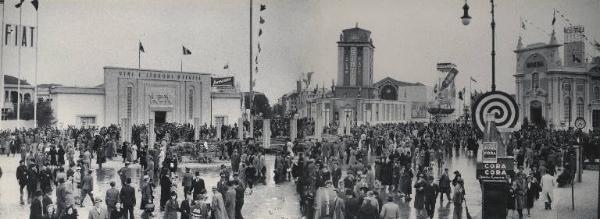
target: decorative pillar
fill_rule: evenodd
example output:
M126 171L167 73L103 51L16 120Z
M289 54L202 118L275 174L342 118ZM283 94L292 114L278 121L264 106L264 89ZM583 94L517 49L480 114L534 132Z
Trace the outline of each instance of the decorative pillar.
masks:
M132 132L130 123L128 118L122 118L121 121L120 127L121 131L120 136L120 143L122 143L126 141L129 142L131 142L131 134Z
M290 140L293 142L297 137L297 114L294 114L292 118L290 120Z
M147 137L148 135L148 146L154 146L154 144L156 140L155 127L155 123L154 119L149 119L148 132Z
M199 140L200 136L200 118L195 117L194 120L193 127L194 125L194 139L195 141Z
M244 133L243 122L243 118L239 118L238 121L238 138L239 140L243 140L244 139L244 135L243 131Z
M271 147L270 142L271 136L270 123L270 119L263 119L263 139L263 148L267 149Z

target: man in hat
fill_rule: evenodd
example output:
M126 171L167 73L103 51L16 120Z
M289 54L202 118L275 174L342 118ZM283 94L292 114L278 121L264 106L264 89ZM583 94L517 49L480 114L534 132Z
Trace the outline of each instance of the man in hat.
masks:
M120 169L119 168L118 175L120 176L121 184L124 185L126 184L126 179L131 177L131 171L129 167L130 163L129 161L125 161L125 166Z
M316 193L315 200L315 206L314 217L315 219L324 218L333 218L335 210L335 206L337 194L334 189L332 180L326 180L324 186L319 188Z
M451 200L450 195L451 189L450 184L450 180L448 174L448 168L446 168L445 167L444 172L440 177L439 182L439 189L440 203L443 203L443 197L445 193L447 198L450 202Z
M104 208L103 209L101 204L103 199L97 198L95 199L94 200L94 206L90 209L89 214L89 219L108 219L109 217L109 215L107 211Z
M218 183L217 184L217 189L223 196L225 203L227 198L226 194L228 189L228 188L227 184L229 180L228 179L226 174L222 173L221 173L220 177L221 177Z
M154 206L153 202L154 198L153 193L154 185L152 181L150 181L150 177L147 175L145 175L142 182L140 188L141 186L142 198L140 208L142 210L153 212L154 210Z
M194 203L193 204L192 194L190 190L183 194L185 194L185 198L181 203L180 205L181 219L187 219L191 218L191 208Z
M192 188L193 176L190 172L190 168L189 167L185 167L186 171L183 176L182 181L182 185L184 189L184 194L191 190Z
M394 199L393 196L388 196L387 201L387 203L383 205L381 210L380 213L380 218L385 219L395 219L400 218L400 210L398 204L394 203Z
M23 190L26 186L28 181L28 172L27 167L24 160L21 160L19 163L19 167L17 168L16 175L20 188L20 199L22 204L24 203L23 200ZM28 194L28 196L31 196L31 194Z
M243 219L241 212L244 202L245 190L245 186L243 182L239 179L238 178L238 173L234 173L233 175L234 179L231 182L234 184L236 192L235 205L235 219Z
M193 196L195 197L199 195L200 194L206 194L206 190L204 181L201 177L200 179L200 174L197 170L195 173L195 177L192 182L192 186L190 190L191 191L193 191Z
M428 176L427 179L427 183L428 183L424 190L425 194L425 209L427 213L430 218L433 218L434 214L434 210L436 202L436 198L439 190L438 185L434 183L434 177L432 176Z
M120 194L120 198L121 202L123 205L123 216L126 218L134 218L134 214L133 210L136 203L135 190L130 184L131 184L131 178L127 178L125 181L125 185L121 188Z
M39 191L35 191L33 198L33 200L30 207L30 219L42 219L43 217L43 212L44 212L42 200L42 192L38 190Z
M83 207L83 203L85 200L86 196L90 195L89 196L91 201L94 201L94 198L92 193L93 189L93 183L92 170L88 170L88 172L82 179L81 198L80 203L80 207Z
M112 212L115 211L116 207L116 205L119 201L119 190L116 189L116 183L113 181L110 182L110 188L106 192L105 198L106 202L107 210L109 215L112 215Z

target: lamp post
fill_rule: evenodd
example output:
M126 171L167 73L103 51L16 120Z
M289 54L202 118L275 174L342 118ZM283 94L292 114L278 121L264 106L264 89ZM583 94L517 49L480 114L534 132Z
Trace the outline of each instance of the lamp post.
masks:
M490 0L491 4L491 19L492 41L492 49L491 53L492 59L492 81L491 90L494 91L496 87L495 82L495 29L494 8L494 0ZM465 3L463 7L464 14L461 18L462 24L466 26L470 24L471 18L468 13L469 7L466 0L465 1Z

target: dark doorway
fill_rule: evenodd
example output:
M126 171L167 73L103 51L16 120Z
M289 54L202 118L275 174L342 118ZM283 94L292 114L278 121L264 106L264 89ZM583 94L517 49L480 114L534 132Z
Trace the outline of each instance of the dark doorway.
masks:
M592 126L593 130L597 130L600 129L600 110L593 110L592 113Z
M161 124L166 122L166 112L164 111L155 111L154 113L155 117L154 120L155 118L155 123L157 124Z
M530 112L531 122L538 127L542 127L544 126L543 122L542 111L542 105L540 101L532 101L530 105Z

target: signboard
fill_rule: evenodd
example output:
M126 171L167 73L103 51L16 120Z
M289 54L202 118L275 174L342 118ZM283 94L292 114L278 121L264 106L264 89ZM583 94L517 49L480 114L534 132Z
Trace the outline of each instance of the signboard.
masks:
M477 163L477 169L476 173L477 179L487 181L492 181L505 182L514 172L514 161L513 157L507 157L503 158L497 158L498 162L494 163Z
M234 77L221 77L217 78L211 78L211 86L216 87L234 86Z
M498 143L496 142L483 142L482 145L482 162L485 163L496 163L498 162L497 157Z

